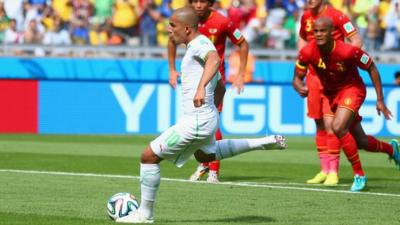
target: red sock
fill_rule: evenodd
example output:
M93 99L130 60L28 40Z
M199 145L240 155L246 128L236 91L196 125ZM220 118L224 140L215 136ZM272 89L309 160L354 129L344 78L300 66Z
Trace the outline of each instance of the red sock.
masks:
M357 144L355 140L352 135L348 132L340 139L340 141L347 158L352 165L354 175L359 174L357 175L364 176L364 173L362 169L361 162L359 157Z
M368 145L366 149L364 150L371 152L382 152L387 153L390 157L393 156L393 149L391 145L385 142L377 140L375 137L368 135Z
M220 165L220 161L213 161L209 163L209 167L210 171L214 171L218 173L219 174ZM216 141L217 140L221 140L223 139L222 134L220 129L218 128L215 134Z
M316 135L316 146L317 148L320 161L320 163L321 171L325 173L326 174L328 174L329 170L329 155L327 145L327 132L324 130L317 130Z
M340 150L341 144L339 139L332 133L328 133L327 136L328 141L327 142L329 157L329 173L334 173L338 174L339 165L340 159Z

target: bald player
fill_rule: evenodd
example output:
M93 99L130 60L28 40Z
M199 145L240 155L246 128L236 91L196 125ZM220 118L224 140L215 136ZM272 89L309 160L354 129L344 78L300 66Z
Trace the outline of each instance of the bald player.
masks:
M358 68L362 69L367 71L375 88L377 99L376 107L378 115L382 114L387 120L391 119L392 115L390 111L385 105L381 82L380 75L371 57L364 51L358 47L347 44L340 40L335 40L333 36L333 21L328 17L321 17L314 22L313 30L315 39L301 49L297 60L295 74L293 80L293 85L295 89L301 96L306 97L308 90L303 80L307 73L307 68L312 68L323 86L323 94L328 98L330 109L333 113L332 122L332 134L328 136L328 148L333 149L340 153L340 148L343 148L345 154L352 166L354 175L354 181L350 190L356 192L364 190L366 186L367 179L361 165L361 163L358 153L358 147L371 152L378 152L385 153L399 165L400 161L399 149L397 140L391 140L390 144L381 141L370 135L366 135L360 123L362 118L359 114L359 110L365 100L366 94L366 87L358 72Z
M185 7L176 10L170 19L168 30L171 39L177 44L186 44L186 51L181 64L182 78L182 100L181 104L183 115L176 124L166 130L158 137L149 144L142 154L140 168L141 196L141 203L139 209L124 217L117 219L116 222L123 223L154 223L154 207L156 196L160 183L160 168L159 164L164 158L181 168L192 155L200 162L208 162L232 157L239 154L255 150L286 149L286 143L284 137L277 135L273 135L261 138L249 139L228 139L215 141L215 133L219 123L219 113L213 101L221 101L225 88L216 84L222 81L219 71L220 59L212 42L205 36L200 34L197 28L198 24L198 17L193 8ZM217 86L223 89L215 91Z

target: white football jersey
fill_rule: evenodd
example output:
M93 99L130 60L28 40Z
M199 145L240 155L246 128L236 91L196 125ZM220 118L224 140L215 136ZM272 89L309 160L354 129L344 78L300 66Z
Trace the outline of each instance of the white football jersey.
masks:
M182 97L182 104L181 104L183 115L190 116L195 114L206 117L211 117L215 116L216 108L214 105L214 92L217 83L221 76L219 72L214 76L206 86L205 103L200 108L195 108L193 103L193 99L202 76L207 55L211 51L216 51L216 49L212 42L204 35L199 35L188 43L186 52L182 60L181 69Z

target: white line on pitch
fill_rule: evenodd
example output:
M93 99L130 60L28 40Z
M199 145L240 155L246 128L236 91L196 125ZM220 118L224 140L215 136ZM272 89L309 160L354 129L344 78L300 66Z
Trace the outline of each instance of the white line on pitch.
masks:
M368 195L379 196L400 197L400 194L383 193L373 192L353 192L341 190L336 190L304 187L284 186L279 185L285 185L285 183L280 183L276 184L272 183L267 183L245 182L220 182L212 185L228 185L233 186L252 187L265 188L278 189L295 190L310 191L321 192L342 193L349 194ZM64 172L50 171L21 170L7 169L0 169L0 172L5 173L35 174L37 174L67 176L93 177L112 178L135 179L139 180L141 178L138 176L119 175L105 174L83 173ZM183 179L167 178L160 178L164 181L169 181L185 183L207 183L204 181L192 182L188 180ZM302 183L298 185L303 185ZM294 183L287 183L290 184Z

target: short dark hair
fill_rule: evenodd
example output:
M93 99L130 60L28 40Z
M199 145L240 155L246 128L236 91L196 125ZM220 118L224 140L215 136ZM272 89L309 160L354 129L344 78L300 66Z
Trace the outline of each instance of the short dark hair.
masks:
M393 76L397 79L399 76L400 78L400 71L396 71L398 72L395 72L395 76Z
M208 0L208 1L212 6L215 2L215 0ZM191 4L193 0L189 0L190 5Z

